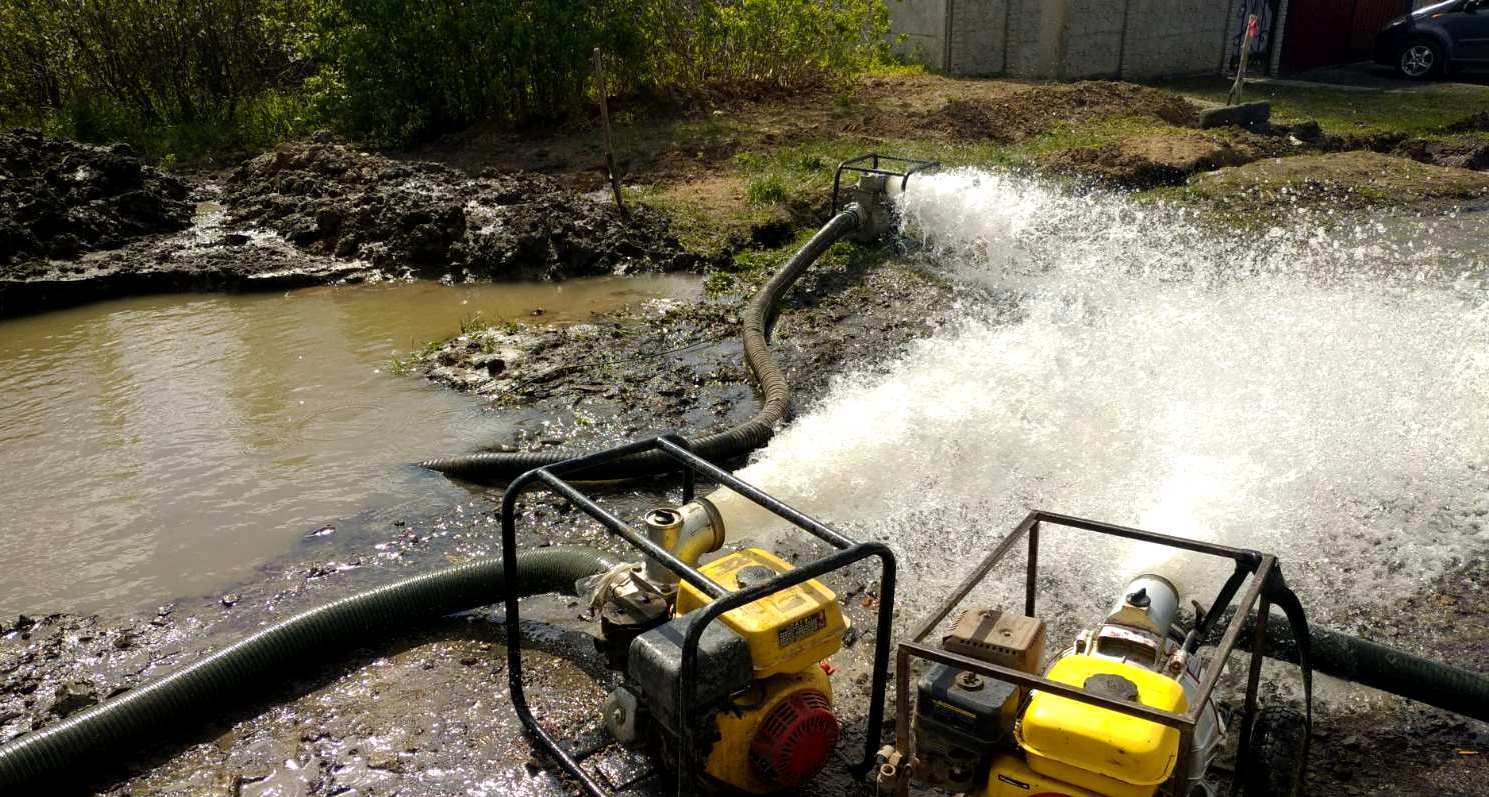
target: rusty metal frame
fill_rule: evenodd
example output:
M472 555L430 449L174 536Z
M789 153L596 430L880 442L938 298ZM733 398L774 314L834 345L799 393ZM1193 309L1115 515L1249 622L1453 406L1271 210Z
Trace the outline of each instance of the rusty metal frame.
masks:
M667 434L529 471L512 482L503 495L501 514L504 579L507 584L517 584L516 501L529 490L540 487L567 500L613 534L666 567L711 598L688 629L682 646L678 704L674 720L678 736L677 795L685 797L694 793L698 774L693 707L697 699L698 647L704 630L724 613L809 580L873 557L880 561L880 585L870 699L866 717L863 759L851 770L860 777L873 768L879 743L887 689L897 568L894 552L881 542L857 542L694 454L688 441L675 434ZM562 478L601 462L657 449L675 462L682 477L682 502L693 501L698 475L726 487L835 549L831 553L793 568L751 588L732 592L646 537ZM528 704L524 688L518 590L510 590L504 597L509 692L517 716L538 749L562 768L588 797L612 797L538 721Z
M1035 689L1178 729L1180 753L1170 780L1170 794L1183 797L1189 776L1190 752L1196 725L1236 644L1251 606L1257 608L1251 651L1262 650L1271 602L1261 593L1264 585L1277 568L1275 555L1194 540L1034 509L973 570L932 613L919 623L910 637L899 642L896 654L896 747L910 771L901 770L894 792L899 797L908 795L909 775L914 770L915 754L910 713L910 682L912 658L945 664L1028 689ZM1188 711L1183 714L1158 710L1135 702L1108 697L1040 676L963 656L924 644L924 640L1022 540L1028 539L1024 614L1033 617L1036 609L1039 541L1042 523L1176 548L1193 553L1233 560L1239 574L1250 573L1240 603L1209 662L1201 672L1197 693ZM1240 735L1239 760L1245 760L1256 703L1262 656L1251 655ZM1232 790L1239 784L1239 769L1232 777ZM1230 602L1225 589L1218 601Z
M901 192L907 187L910 177L917 173L938 169L941 164L937 161L922 160L885 155L875 152L871 152L842 162L835 169L831 203L831 215L836 215L839 209L842 178L845 172L899 178ZM888 168L892 165L900 168Z

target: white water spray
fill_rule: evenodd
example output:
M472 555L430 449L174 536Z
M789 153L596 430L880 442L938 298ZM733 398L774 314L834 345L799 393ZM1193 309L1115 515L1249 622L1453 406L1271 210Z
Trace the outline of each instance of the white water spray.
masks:
M940 595L1032 507L1279 553L1289 577L1317 611L1409 593L1455 558L1489 549L1489 296L1481 263L1452 260L1425 240L1392 241L1378 222L1330 233L1306 221L1254 235L1216 236L1174 209L1138 206L1117 196L1072 198L1024 180L978 171L960 171L919 179L900 203L909 233L922 240L934 266L968 287L949 325L885 367L840 377L824 399L781 432L742 476L826 519L887 540L912 564L907 599L913 611ZM1045 567L1055 578L1080 580L1099 601L1126 576L1160 566L1192 588L1213 589L1229 568L1189 557L1175 562L1130 543L1062 544L1055 537Z

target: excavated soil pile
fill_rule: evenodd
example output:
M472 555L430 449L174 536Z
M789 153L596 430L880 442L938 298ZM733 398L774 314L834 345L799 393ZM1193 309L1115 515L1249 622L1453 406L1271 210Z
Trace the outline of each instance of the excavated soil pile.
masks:
M1425 164L1397 156L1359 151L1263 159L1245 165L1196 175L1185 188L1191 196L1213 202L1219 208L1273 218L1305 204L1339 207L1440 204L1446 207L1479 208L1489 201L1489 174L1465 169Z
M1215 140L1194 132L1194 134L1134 136L1111 145L1095 148L1075 148L1058 151L1045 160L1044 165L1049 170L1095 184L1115 188L1139 190L1184 183L1191 174L1223 167L1244 164L1261 156L1255 148Z
M1392 153L1424 163L1480 171L1489 170L1489 142L1464 138L1466 139L1438 140L1408 139L1395 147Z
M1071 84L1039 86L1007 96L979 102L958 99L949 101L941 108L925 114L925 123L958 140L991 140L1002 143L1017 142L1046 131L1061 123L1072 124L1108 117L1147 117L1178 126L1194 126L1198 109L1184 98L1139 85L1105 81L1083 81Z
M178 179L146 166L127 145L97 147L46 137L33 130L17 129L0 134L0 269L38 258L68 259L87 251L116 248L139 236L184 229L190 222L193 206L187 201L188 187Z
M613 205L594 201L565 190L553 179L539 174L484 172L475 178L436 163L395 161L323 140L285 145L247 162L230 175L224 198L234 224L274 229L298 247L313 253L360 260L387 271L456 278L539 278L681 269L697 266L698 258L683 251L662 216L638 207L627 220Z
M1480 111L1443 127L1443 131L1448 132L1464 133L1477 132L1489 132L1489 111Z

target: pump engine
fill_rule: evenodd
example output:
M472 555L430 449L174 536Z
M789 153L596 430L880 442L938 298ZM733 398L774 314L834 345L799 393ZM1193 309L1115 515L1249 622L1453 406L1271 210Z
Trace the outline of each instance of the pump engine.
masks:
M702 634L697 654L697 679L692 713L678 717L684 635L710 599L694 585L683 582L673 595L673 613L657 617L653 627L634 635L612 623L606 645L623 644L625 683L608 696L604 710L605 727L620 741L639 747L656 740L664 756L675 760L679 722L691 722L699 748L693 752L708 780L758 795L803 785L823 768L835 746L841 729L833 710L827 657L838 651L847 623L834 593L815 579L725 613ZM757 586L793 568L784 560L761 548L744 548L700 567L700 572L731 591ZM629 594L647 594L643 588Z
M574 462L533 470L508 486L502 513L504 552L515 549L516 496L539 481L643 554L642 562L620 562L574 586L600 620L597 645L620 678L600 708L606 735L628 747L649 749L676 774L678 793L694 794L702 784L724 793L766 794L801 787L819 773L832 757L842 730L833 706L830 657L841 649L849 621L836 595L818 578L871 558L880 563L876 632L860 772L873 767L886 700L895 580L895 554L881 542L855 542L694 454L682 437L668 435L621 446ZM652 451L677 464L683 475L682 501L646 512L642 534L562 479L561 472L599 465ZM610 792L580 765L583 758L610 746L608 740L577 754L550 735L529 709L523 690L519 601L508 599L506 622L510 630L508 682L516 713L537 745L591 797L608 797ZM755 510L817 538L831 552L792 563L760 547L739 547L702 564L703 556L723 549L727 519L736 524ZM700 475L720 486L708 497L695 496L694 481Z
M914 722L918 771L926 782L987 797L1026 797L1031 794L1059 794L1077 797L1149 797L1173 774L1179 751L1179 731L1046 692L1027 690L945 664L931 666L919 682ZM1198 670L1183 649L1184 636L1172 634L1179 597L1177 589L1163 577L1149 574L1133 579L1102 622L1079 633L1072 644L1041 667L1045 627L1038 619L983 609L965 611L941 643L944 649L1081 688L1093 693L1175 713L1186 711L1199 689ZM1190 751L1190 773L1207 773L1224 731L1223 719L1211 699L1204 705ZM1202 778L1196 776L1186 794L1209 794Z
M899 646L898 694L909 693L913 658L925 661L911 701L900 701L895 744L881 749L877 781L881 794L907 795L911 780L978 797L1152 797L1159 792L1186 797L1218 797L1211 777L1228 725L1213 695L1220 671L1234 648L1243 623L1225 610L1246 583L1238 612L1256 605L1263 634L1269 604L1282 608L1299 639L1307 636L1306 619L1271 555L1035 510L997 546L956 591ZM1143 574L1131 580L1099 622L1077 633L1071 643L1046 658L1044 623L1035 616L1040 525L1044 523L1151 543L1231 560L1234 571L1206 611L1197 604L1191 620L1180 619L1180 591L1161 575ZM1299 792L1308 733L1307 716L1282 706L1256 709L1260 657L1253 657L1241 717L1242 732L1233 782L1242 797L1289 797ZM1023 613L974 608L959 614L937 648L923 643L1004 556L1024 538L1029 544ZM1211 656L1196 655L1217 622L1230 616ZM1305 703L1311 703L1311 681L1307 664L1302 665Z

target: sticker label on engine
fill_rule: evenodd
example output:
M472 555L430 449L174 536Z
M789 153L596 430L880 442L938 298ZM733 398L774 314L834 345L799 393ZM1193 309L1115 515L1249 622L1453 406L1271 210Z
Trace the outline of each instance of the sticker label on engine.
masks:
M819 611L785 624L778 628L777 633L778 647L784 649L797 642L807 638L827 626L826 611Z
M1010 777L1001 773L996 776L999 781L1016 787L1025 790L1029 790L1030 788L1029 784L1023 782Z

